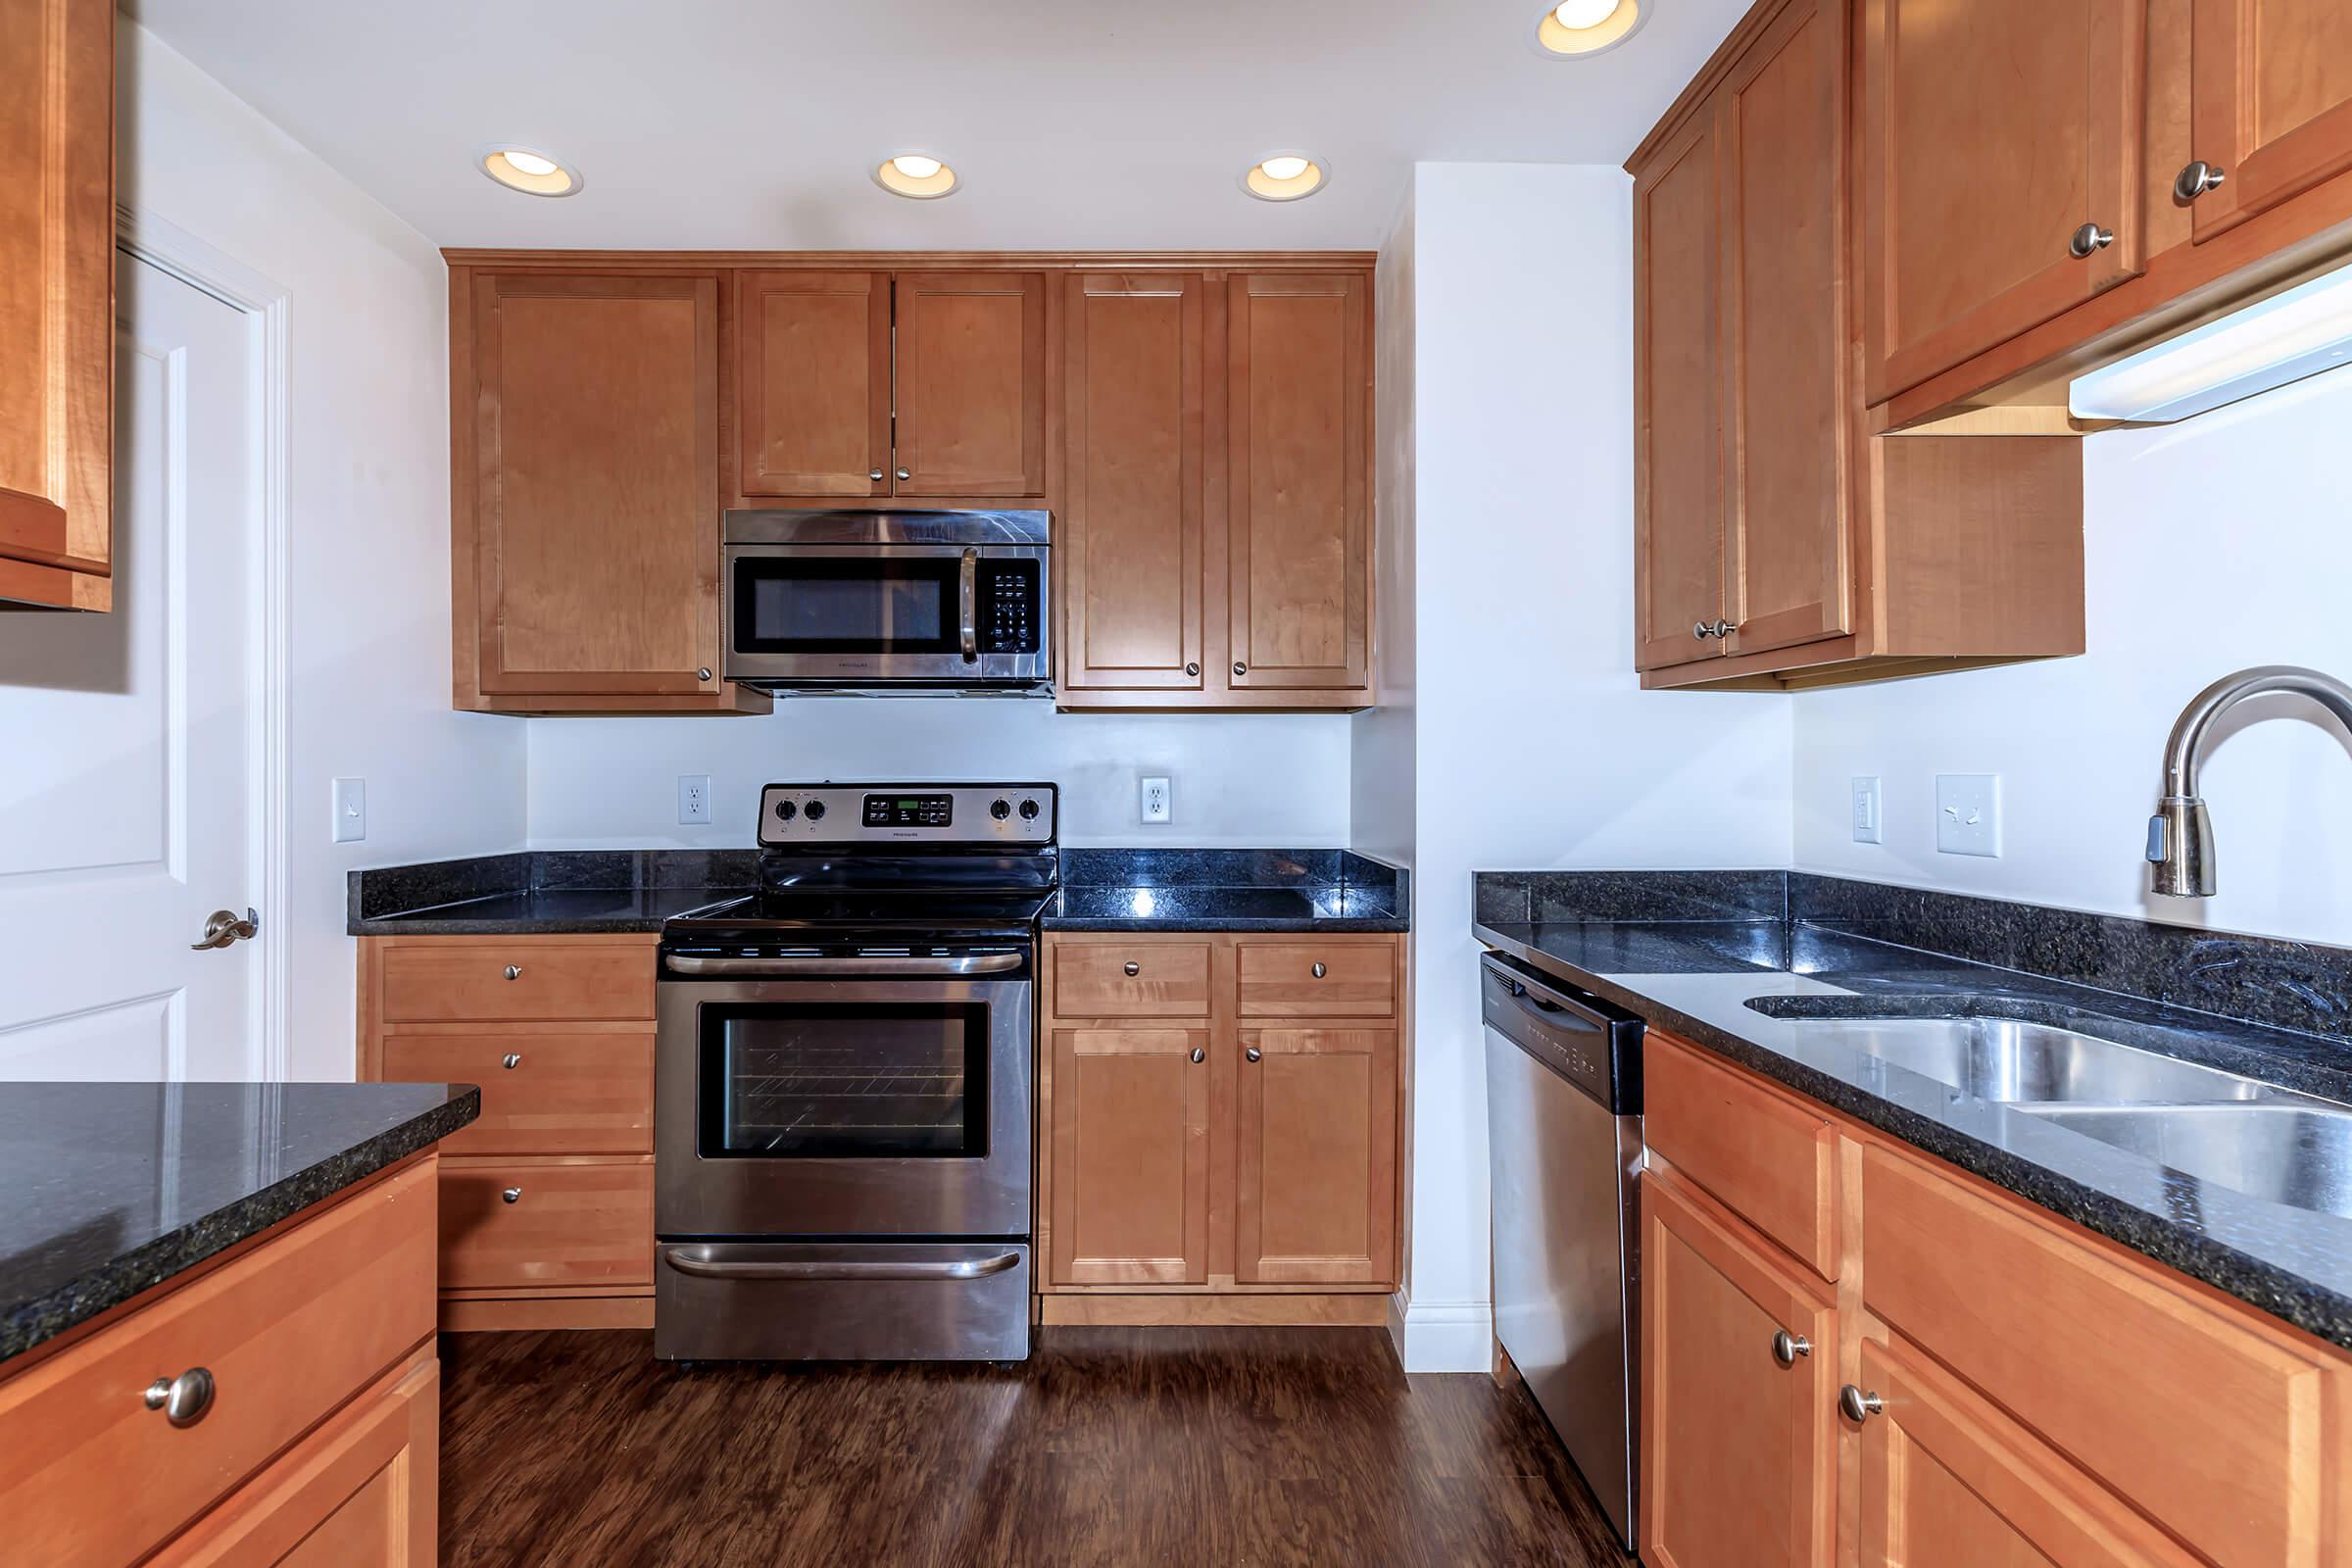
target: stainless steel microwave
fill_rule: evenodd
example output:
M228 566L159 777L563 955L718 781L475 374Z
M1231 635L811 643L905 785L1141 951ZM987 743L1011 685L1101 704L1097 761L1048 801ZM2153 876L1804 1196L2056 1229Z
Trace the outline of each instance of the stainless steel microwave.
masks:
M740 510L725 514L723 535L724 675L729 679L767 690L883 694L961 693L1026 695L1052 693L1050 531L1047 512L918 512Z

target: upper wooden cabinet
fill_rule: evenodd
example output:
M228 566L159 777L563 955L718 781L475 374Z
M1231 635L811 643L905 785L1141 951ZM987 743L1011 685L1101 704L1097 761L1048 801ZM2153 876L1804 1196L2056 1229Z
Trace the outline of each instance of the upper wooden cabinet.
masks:
M2194 198L2195 238L2202 240L2352 169L2352 9L2338 0L2194 0L2190 128L2194 158L2221 171L2222 181Z
M1848 0L1763 0L1635 155L1637 661L1646 686L1828 684L2082 651L2080 451L2064 440L2013 443L1920 437L1893 444L1867 437L1852 352L1860 305L1847 202L1850 154Z
M739 491L746 500L822 502L844 498L919 497L931 502L1047 497L1047 287L1043 272L996 270L950 272L826 271L778 269L734 273L735 407Z
M115 231L113 112L115 13L108 0L0 0L0 602L90 611L111 610Z
M458 270L453 270L453 332L455 657L458 707L521 711L715 710L766 702L717 680L720 655L717 367L719 279L713 272L622 275Z
M1863 227L1867 264L1866 356L1870 402L1880 402L2135 274L2141 268L2139 155L2146 70L2142 0L1865 0Z

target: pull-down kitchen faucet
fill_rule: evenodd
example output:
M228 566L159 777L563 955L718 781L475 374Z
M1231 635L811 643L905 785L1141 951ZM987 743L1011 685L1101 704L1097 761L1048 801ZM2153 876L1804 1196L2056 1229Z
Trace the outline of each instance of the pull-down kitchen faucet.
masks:
M2205 801L2197 794L2196 759L2206 731L2221 714L2248 698L2281 692L2304 696L2326 707L2348 729L2352 729L2352 685L2316 670L2295 666L2257 666L2229 675L2198 694L2180 714L2169 737L2165 760L2165 793L2149 824L2146 857L2151 863L2150 886L2156 894L2174 897L2212 897L2217 890L2212 831Z

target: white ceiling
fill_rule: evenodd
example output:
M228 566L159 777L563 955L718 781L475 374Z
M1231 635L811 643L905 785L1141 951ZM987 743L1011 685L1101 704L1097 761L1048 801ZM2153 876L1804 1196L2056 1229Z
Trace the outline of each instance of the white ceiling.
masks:
M1414 161L1620 162L1745 9L1746 0L1655 0L1651 22L1627 45L1585 62L1540 60L1527 43L1543 0L1008 0L887 5L868 0L124 0L138 20L440 245L754 249L1375 248L1386 235ZM584 172L585 189L562 201L512 194L473 171L471 154L493 140L550 149ZM1250 200L1237 180L1260 155L1291 148L1314 153L1334 172L1325 191L1292 206ZM946 157L965 181L948 200L911 203L873 186L869 167L907 148Z

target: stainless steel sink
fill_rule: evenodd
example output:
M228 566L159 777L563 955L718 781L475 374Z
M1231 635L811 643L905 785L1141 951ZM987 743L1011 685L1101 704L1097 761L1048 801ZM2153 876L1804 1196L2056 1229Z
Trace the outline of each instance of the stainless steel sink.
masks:
M2172 1105L2021 1105L2017 1107L2040 1119L2233 1191L2303 1209L2352 1217L2352 1112L2306 1102L2176 1104Z
M1893 1018L1797 1017L1785 1019L1805 1036L1865 1053L1944 1083L1977 1098L2001 1102L2253 1102L2291 1094L2238 1075L2064 1028L2003 1016Z

